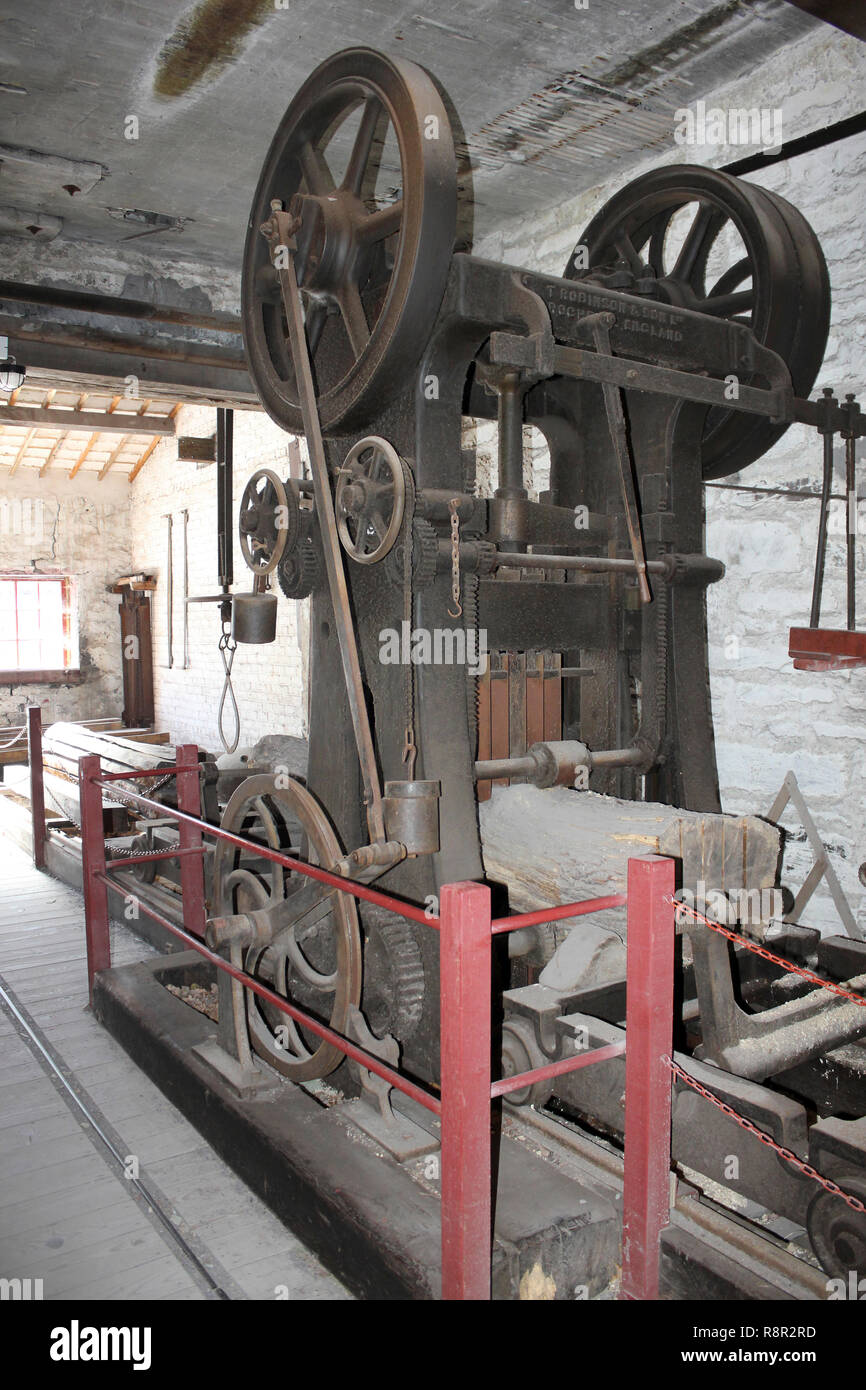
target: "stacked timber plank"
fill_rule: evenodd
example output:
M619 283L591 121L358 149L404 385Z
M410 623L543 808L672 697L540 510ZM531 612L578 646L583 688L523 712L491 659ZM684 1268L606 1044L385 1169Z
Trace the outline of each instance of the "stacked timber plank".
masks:
M165 772L174 765L176 749L169 743L167 734L148 732L141 738L91 730L74 723L57 722L43 732L43 756L45 797L68 819L80 825L80 807L78 787L79 760L82 756L98 754L105 774L145 770L154 775L114 784L118 792L133 791L149 796L153 794L168 806L175 805L174 777L165 780ZM130 820L121 796L113 796L109 790L103 790L105 831L110 834L122 833Z
M0 731L0 766L21 765L28 763L28 744L27 725L3 727ZM150 732L143 729L124 729L121 717L105 717L99 719L80 721L75 721L75 726L101 733L122 730L124 737L138 739ZM168 736L163 734L150 734L151 741L166 741Z

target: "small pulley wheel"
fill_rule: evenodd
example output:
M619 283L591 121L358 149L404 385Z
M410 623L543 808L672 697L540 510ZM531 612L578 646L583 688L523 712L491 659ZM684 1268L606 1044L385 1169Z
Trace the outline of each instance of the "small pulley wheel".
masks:
M323 433L344 435L367 426L406 385L425 348L444 293L456 230L456 165L452 133L444 105L430 76L416 64L358 47L334 55L313 72L293 99L276 133L262 170L249 218L242 273L242 314L245 348L251 377L266 411L281 427L298 434L303 426L278 273L260 228L269 220L274 200L300 220L294 257Z
M263 575L271 573L277 566L287 545L291 548L296 542L299 524L298 494L283 482L275 472L263 468L252 475L245 486L240 505L238 520L239 541L245 563L254 574Z
M655 170L633 181L611 199L587 226L565 271L566 278L577 279L620 270L643 282L654 276L657 301L747 325L759 343L779 355L789 368L795 395L808 398L823 359L829 327L830 291L827 269L818 239L803 216L780 196L734 176L700 166L678 165ZM789 424L715 406L707 412L701 448L702 473L706 480L728 476L758 459L782 436Z
M399 534L405 510L406 491L402 461L393 446L380 436L368 436L357 442L347 455L340 470L335 497L335 509L340 540L347 553L359 564L368 565L379 562L391 551Z
M866 1277L866 1213L853 1209L838 1195L825 1190L816 1193L808 1208L806 1224L811 1245L824 1270L830 1275L847 1280L852 1272L860 1279ZM841 1189L866 1204L866 1177L861 1173L851 1173L833 1177Z
M362 976L361 938L355 900L349 895L218 839L214 857L213 876L216 911L223 915L270 908L280 914L271 942L245 950L244 969L291 1002L342 1034L347 1033L350 1011L360 1003ZM222 828L314 865L330 869L343 853L323 808L303 784L289 776L262 774L245 779L230 797L221 822ZM344 1060L341 1051L247 988L246 995L246 1022L251 1048L282 1075L297 1083L328 1076Z

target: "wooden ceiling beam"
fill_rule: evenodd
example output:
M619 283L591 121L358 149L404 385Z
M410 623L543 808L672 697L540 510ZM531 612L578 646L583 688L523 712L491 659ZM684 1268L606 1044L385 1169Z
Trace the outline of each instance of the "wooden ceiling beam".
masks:
M141 434L163 436L174 436L175 428L172 418L167 416L112 415L108 412L83 411L77 410L0 406L0 424L48 426L66 431L77 429L92 431L97 429L105 433Z

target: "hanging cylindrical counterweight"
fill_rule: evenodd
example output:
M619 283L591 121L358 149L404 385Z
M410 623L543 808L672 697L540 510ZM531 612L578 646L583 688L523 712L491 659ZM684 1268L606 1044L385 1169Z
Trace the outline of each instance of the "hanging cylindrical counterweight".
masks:
M266 644L274 641L276 637L276 629L278 602L275 594L238 594L231 596L231 635L238 644Z

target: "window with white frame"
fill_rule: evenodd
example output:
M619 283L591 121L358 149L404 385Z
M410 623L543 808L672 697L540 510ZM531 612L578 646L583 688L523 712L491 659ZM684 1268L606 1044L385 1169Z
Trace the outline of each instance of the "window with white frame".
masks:
M73 584L69 577L30 573L19 575L0 575L0 672L47 672L78 670L79 662L72 603Z

